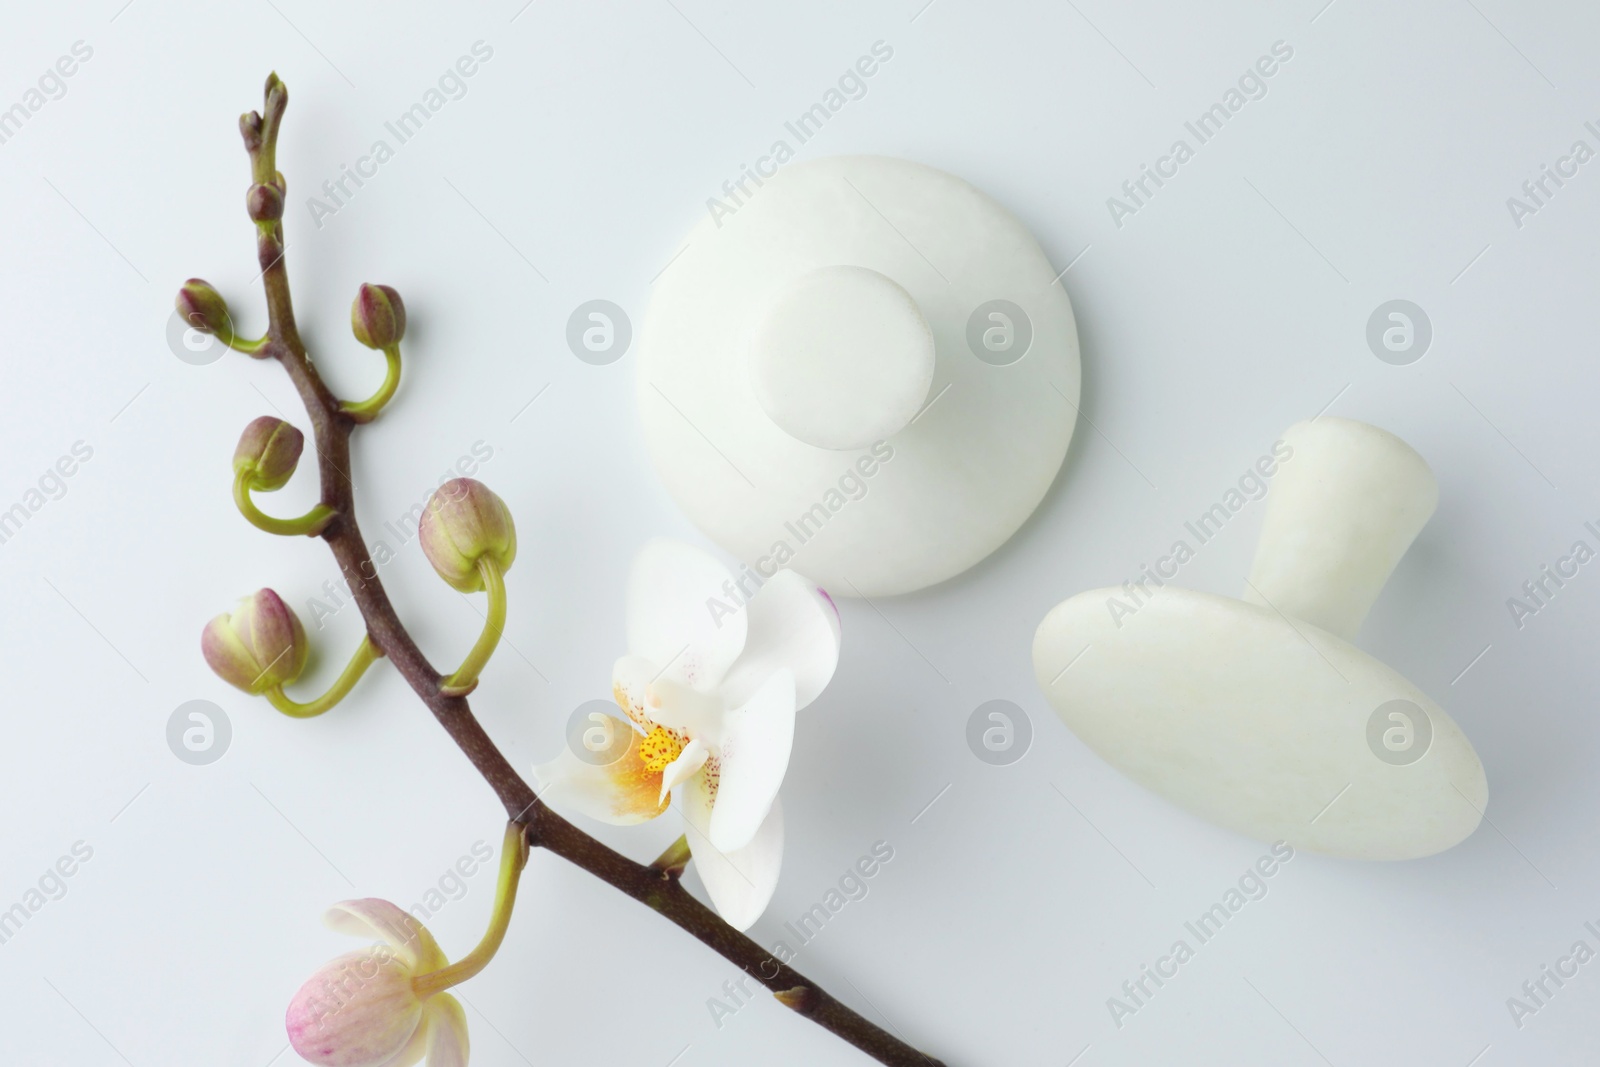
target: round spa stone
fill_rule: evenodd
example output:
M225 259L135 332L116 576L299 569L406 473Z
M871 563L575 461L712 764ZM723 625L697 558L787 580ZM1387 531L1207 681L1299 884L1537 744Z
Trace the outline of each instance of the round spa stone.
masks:
M959 574L1001 546L1030 515L1056 477L1075 427L1080 384L1079 349L1071 303L1036 240L1013 215L965 181L927 166L883 157L837 157L786 166L726 212L701 221L657 281L639 332L637 395L644 435L655 469L687 516L713 540L760 572L791 566L839 596L870 596L912 592Z

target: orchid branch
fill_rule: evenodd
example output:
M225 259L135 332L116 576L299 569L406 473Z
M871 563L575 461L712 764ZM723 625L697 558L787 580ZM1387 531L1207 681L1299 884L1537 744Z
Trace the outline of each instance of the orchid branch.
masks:
M274 73L266 80L264 109L241 117L241 132L251 160L253 181L246 203L258 229L257 248L270 323L264 340L247 344L250 355L277 360L299 393L313 428L320 485L319 531L338 563L367 627L366 638L377 655L388 658L501 800L519 841L502 874L506 908L497 904L496 923L480 948L454 966L475 972L499 944L526 850L537 847L559 856L656 911L760 982L782 1003L881 1062L896 1067L941 1067L940 1063L861 1016L723 920L684 889L679 878L687 857L676 845L652 865L636 863L588 835L549 809L515 770L476 719L456 678L480 668L488 650L477 648L457 675L447 678L432 666L402 623L384 589L359 528L351 479L350 440L353 427L374 418L394 394L399 375L398 340L404 329L404 311L397 294L386 287L364 286L353 313L358 340L387 354L388 372L378 395L356 405L340 401L325 384L309 358L296 326L285 262L282 220L285 182L276 165L277 136L287 101L287 90ZM204 283L191 282L180 296L180 307L197 306L221 327L229 321L220 297ZM498 637L499 621L493 618L479 645ZM267 474L277 476L283 463L266 462ZM451 970L451 979L468 977L464 970Z

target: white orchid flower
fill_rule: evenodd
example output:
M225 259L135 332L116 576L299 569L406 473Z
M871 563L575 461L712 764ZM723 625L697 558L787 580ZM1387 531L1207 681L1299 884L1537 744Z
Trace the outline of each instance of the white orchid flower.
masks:
M775 889L782 858L783 824L778 793L790 759L796 711L814 700L832 677L838 661L840 633L838 610L824 591L792 571L781 571L766 580L742 608L732 575L710 555L680 542L653 540L635 558L627 588L628 654L615 664L612 688L626 720L597 715L596 732L620 742L603 746L605 759L567 749L556 759L535 769L545 800L615 824L632 824L658 817L676 794L695 865L718 913L736 929L746 930L765 909Z

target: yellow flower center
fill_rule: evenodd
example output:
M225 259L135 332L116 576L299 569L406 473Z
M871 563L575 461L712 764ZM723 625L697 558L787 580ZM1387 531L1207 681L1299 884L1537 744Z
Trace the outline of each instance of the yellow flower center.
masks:
M682 753L683 744L673 733L662 727L656 726L639 742L639 753L646 770L652 773L660 773Z

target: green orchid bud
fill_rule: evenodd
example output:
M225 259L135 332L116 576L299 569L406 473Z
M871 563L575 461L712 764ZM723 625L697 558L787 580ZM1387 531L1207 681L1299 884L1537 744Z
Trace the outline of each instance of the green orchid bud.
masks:
M202 279L190 278L180 290L175 301L178 312L192 328L215 335L225 343L230 343L234 336L231 318L225 301L215 289Z
M294 682L303 671L309 654L309 645L302 624L295 614L272 589L261 589L252 596L241 599L233 612L218 615L207 624L202 635L202 652L209 666L223 680L248 693L261 694Z
M275 122L280 119L287 105L288 99L288 93L286 87L275 71L270 73L265 82L264 89L264 116L269 121Z
M508 570L515 556L516 538L512 516L503 501L483 484L473 479L459 478L444 482L430 500L419 522L419 535L424 552L440 577L461 592L477 592L485 588L478 561L486 557L502 572Z
M256 184L251 186L247 192L247 210L252 220L258 222L278 221L283 217L285 206L284 191L274 184Z
M233 468L236 475L244 477L252 489L263 491L274 491L286 484L296 468L304 446L304 434L287 422L272 416L261 416L249 423L240 437L233 459Z
M398 344L402 340L406 326L406 315L403 302L396 289L385 285L363 284L352 306L352 329L359 342L370 348L382 350Z

